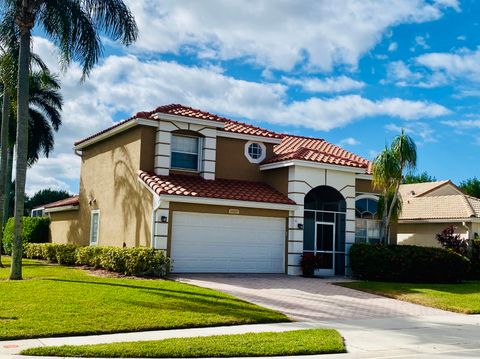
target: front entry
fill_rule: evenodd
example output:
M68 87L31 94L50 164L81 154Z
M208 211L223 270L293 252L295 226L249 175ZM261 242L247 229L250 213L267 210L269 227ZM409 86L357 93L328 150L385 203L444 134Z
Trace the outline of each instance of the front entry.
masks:
M304 207L304 230L303 249L304 253L313 253L317 258L317 269L315 274L320 276L345 275L345 249L346 227L346 202L342 195L334 188L327 186L320 186L313 189L305 196Z
M317 271L318 274L322 276L329 276L334 275L335 249L334 243L335 241L335 231L333 223L317 222L316 224L315 247L315 251L319 257L319 263L320 267Z

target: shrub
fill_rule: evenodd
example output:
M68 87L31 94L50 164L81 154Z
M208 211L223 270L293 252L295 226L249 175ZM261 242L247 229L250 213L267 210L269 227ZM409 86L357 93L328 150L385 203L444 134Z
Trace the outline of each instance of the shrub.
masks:
M22 220L23 228L22 235L22 239L24 248L27 243L44 243L48 242L49 238L49 225L50 221L48 217L23 217ZM12 244L14 232L14 219L12 216L7 222L4 229L3 236L3 249L5 254L11 254L12 250Z
M166 275L170 272L171 262L169 258L165 256L163 252L148 248L130 248L108 247L80 247L70 244L57 244L48 243L44 244L27 244L25 251L25 257L33 259L43 259L53 263L68 265L78 264L96 268L101 268L126 275L151 276L161 277Z
M94 268L101 268L101 261L103 253L105 247L88 246L84 247L78 247L75 255L76 259L76 265L83 265Z
M471 262L471 266L470 277L473 279L480 279L480 241L479 239L475 239L470 242L469 258Z
M358 278L369 280L407 282L442 283L458 282L466 278L470 266L470 262L467 258L452 251L440 248L435 248L412 246L355 244L351 247L350 254L350 261L353 272Z
M463 255L467 255L468 245L468 240L462 238L460 234L455 234L456 227L452 226L449 226L440 233L436 235L436 240L441 244L443 248L450 249L459 254Z

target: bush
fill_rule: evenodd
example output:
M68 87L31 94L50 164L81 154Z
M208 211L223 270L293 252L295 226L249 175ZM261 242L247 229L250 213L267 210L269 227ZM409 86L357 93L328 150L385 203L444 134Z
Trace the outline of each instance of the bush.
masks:
M50 219L47 217L22 217L23 230L22 236L23 248L28 243L44 243L48 242L49 238L49 227ZM3 235L3 252L10 255L12 251L12 246L14 231L14 218L10 217L6 223Z
M458 282L466 278L470 267L470 261L466 258L450 250L439 248L435 248L412 246L355 244L351 247L350 254L350 261L353 272L358 278L369 280L405 282L444 283Z
M471 266L470 277L473 279L480 279L480 240L478 239L473 239L470 243L469 258L471 262Z
M170 272L171 262L169 258L165 256L163 252L148 248L130 248L108 247L78 247L71 244L57 244L48 243L44 244L27 244L25 251L25 257L33 259L43 259L53 263L68 265L78 264L95 268L99 268L127 275L150 276L162 277L166 275Z
M468 245L468 240L462 238L460 234L455 234L456 227L452 226L449 226L440 233L436 235L436 240L441 244L443 248L450 249L459 254L463 255L467 255Z

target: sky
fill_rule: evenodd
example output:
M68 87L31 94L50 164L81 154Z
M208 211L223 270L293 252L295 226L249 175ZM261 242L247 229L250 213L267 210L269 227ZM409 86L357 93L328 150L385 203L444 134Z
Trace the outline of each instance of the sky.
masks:
M165 104L179 103L280 132L323 138L371 160L403 129L414 138L418 147L418 172L426 171L439 180L450 179L457 183L470 177L479 176L480 120L480 1L430 0L342 0L338 1L242 0L125 0L135 16L139 29L139 41L127 48L104 38L104 55L87 80L80 83L80 66L74 62L67 70L59 66L57 48L38 27L34 30L33 48L60 77L64 99L63 125L55 137L55 149L49 158L41 158L28 172L27 191L30 195L43 188L65 189L78 194L80 167L80 158L73 153L73 142L105 128L140 111L148 111Z

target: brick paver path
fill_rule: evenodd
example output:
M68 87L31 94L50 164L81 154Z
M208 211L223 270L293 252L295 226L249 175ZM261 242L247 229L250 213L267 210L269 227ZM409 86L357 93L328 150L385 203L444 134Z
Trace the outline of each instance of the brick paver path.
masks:
M456 315L449 312L379 296L342 287L332 284L336 281L347 281L343 278L335 279L305 278L282 275L219 274L181 274L175 279L188 283L221 291L253 303L282 312L292 319L299 321L311 321L349 319L361 319L391 317L443 315Z

